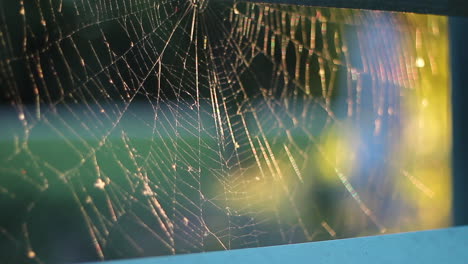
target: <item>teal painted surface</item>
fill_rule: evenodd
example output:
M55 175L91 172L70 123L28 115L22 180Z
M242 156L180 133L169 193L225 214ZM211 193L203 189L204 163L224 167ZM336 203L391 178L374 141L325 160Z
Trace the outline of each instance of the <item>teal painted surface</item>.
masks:
M244 263L263 263L267 264L280 263L375 263L383 264L388 263L438 263L464 264L468 263L468 226L454 228L368 237L319 242L236 250L174 256L112 261L106 263L110 264L152 264L211 263L235 264Z

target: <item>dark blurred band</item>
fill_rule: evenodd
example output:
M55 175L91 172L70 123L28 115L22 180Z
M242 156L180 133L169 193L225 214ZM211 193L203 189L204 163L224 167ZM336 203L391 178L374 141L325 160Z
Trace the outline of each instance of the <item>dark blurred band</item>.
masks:
M253 0L249 2L259 2L285 4L292 4L327 7L348 8L360 9L381 10L389 11L408 12L454 16L468 16L468 1L464 0Z

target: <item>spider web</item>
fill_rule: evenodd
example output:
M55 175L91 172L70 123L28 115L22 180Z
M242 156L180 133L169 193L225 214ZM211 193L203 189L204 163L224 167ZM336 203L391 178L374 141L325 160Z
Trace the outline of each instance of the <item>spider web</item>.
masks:
M406 103L402 98L419 98L422 63L429 63L433 76L441 66L424 43L440 37L445 21L439 17L424 18L424 23L415 23L416 15L210 0L179 1L121 0L99 1L85 0L0 1L0 83L2 91L0 182L2 258L5 263L48 263L175 254L313 241L414 229L419 227L404 225L415 220L414 204L409 204L396 183L400 177L411 183L412 190L432 198L434 191L411 173L413 166L395 155L395 144L404 134Z

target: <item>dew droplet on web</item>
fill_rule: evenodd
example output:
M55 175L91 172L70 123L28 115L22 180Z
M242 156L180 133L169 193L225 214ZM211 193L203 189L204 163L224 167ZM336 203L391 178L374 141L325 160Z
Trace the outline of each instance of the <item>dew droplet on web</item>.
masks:
M421 103L423 107L427 107L429 104L429 102L427 98L424 98Z
M423 68L425 65L425 60L423 58L419 57L416 59L416 67L421 68Z
M102 190L105 188L106 184L101 178L98 178L94 184L95 187Z

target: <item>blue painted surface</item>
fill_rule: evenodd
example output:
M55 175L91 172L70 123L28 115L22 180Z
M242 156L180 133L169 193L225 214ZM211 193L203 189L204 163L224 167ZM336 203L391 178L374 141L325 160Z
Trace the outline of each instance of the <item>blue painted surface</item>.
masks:
M209 263L237 264L242 263L320 263L377 263L381 264L390 263L449 263L454 264L461 263L468 264L468 226L445 229L406 233L329 241L246 249L162 257L146 258L106 262L110 264L152 264Z

